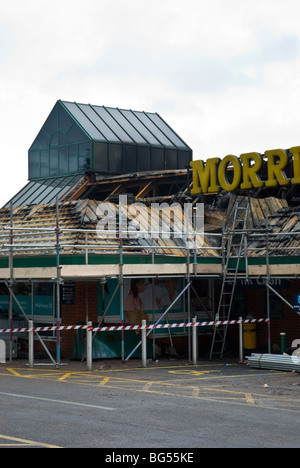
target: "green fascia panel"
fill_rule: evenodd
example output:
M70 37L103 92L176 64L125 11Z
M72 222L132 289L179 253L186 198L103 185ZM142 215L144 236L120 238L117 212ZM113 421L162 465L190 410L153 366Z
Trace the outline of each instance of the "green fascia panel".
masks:
M9 262L8 258L0 258L0 268L8 268L9 266Z
M222 264L222 258L220 257L198 257L197 260L197 264ZM194 264L194 259L192 255L191 259L191 263Z
M300 262L300 257L282 256L283 257L276 256L274 257L269 257L269 264L272 265L284 265L299 264ZM266 265L267 261L266 257L249 257L248 260L248 265L256 266L259 265ZM246 267L245 263L245 259L243 256L240 260L239 269L237 270L241 272L245 271ZM233 259L229 261L229 268L232 269L236 266L237 259Z
M56 256L45 256L35 257L14 257L13 262L15 268L34 267L52 267L56 266ZM89 255L88 260L88 264L92 265L103 264L120 264L120 255L105 255ZM85 265L85 254L82 255L72 255L60 256L60 265ZM132 256L123 256L123 264L152 264L152 256L146 256L140 255ZM155 264L181 264L186 262L186 259L182 257L175 257L157 256L155 259ZM8 268L8 259L3 259L0 263L0 268Z
M300 262L300 257L298 256L272 256L274 257L269 257L269 264L273 265L278 264L299 264ZM252 257L248 258L248 264L251 265L266 265L266 257L261 257L251 258Z
M14 257L13 260L13 267L15 268L38 267L51 267L56 266L56 257L48 256L43 256L39 257Z
M13 268L40 267L56 267L56 256L44 256L13 257ZM89 255L88 262L90 265L113 264L120 264L120 256L116 254L112 255L106 254L104 255ZM152 264L152 255L132 255L128 256L124 255L123 260L123 264ZM60 255L60 265L85 265L85 254L81 255ZM186 257L165 256L155 256L154 264L182 264L186 263ZM269 257L269 264L300 264L300 257L291 257L287 256L281 257ZM214 264L218 265L222 263L222 258L218 257L197 257L197 264ZM248 257L248 265L266 265L266 257L261 258L259 257L254 258ZM0 259L0 268L9 268L9 262L7 256ZM240 259L239 271L245 271L245 257ZM233 268L236 264L237 259L232 259L229 263L229 268ZM192 258L191 264L194 264Z

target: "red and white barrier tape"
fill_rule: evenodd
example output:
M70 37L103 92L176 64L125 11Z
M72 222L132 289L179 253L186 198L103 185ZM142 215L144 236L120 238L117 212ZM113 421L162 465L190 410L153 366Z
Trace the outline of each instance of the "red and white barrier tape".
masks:
M185 323L160 324L146 325L147 326L138 325L93 327L89 325L76 325L62 326L40 327L22 328L4 329L0 329L0 333L16 333L29 332L52 331L67 331L74 330L85 329L91 332L115 331L130 330L152 329L173 328L178 328L198 326L216 326L225 325L242 324L240 323L247 324L264 322L268 322L271 320L263 318L259 319L231 320L219 321L191 322Z
M41 327L20 328L6 329L0 329L0 333L17 333L28 332L51 331L70 330L85 329L89 329L91 332L93 329L93 327L86 325L82 326L80 325L74 326L61 326Z

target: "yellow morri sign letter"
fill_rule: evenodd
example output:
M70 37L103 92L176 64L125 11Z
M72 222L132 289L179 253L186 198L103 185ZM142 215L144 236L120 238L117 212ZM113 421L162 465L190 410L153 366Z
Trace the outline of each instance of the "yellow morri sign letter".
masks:
M242 190L248 190L254 188L284 186L291 184L300 184L300 146L298 146L286 151L282 149L269 150L265 151L264 155L254 152L241 154L239 158L233 155L228 155L222 159L216 157L207 159L204 163L202 160L190 161L193 173L193 186L191 190L191 195L216 193L223 189L224 191L231 192L239 188ZM263 162L266 164L267 172L267 180L262 180L261 173ZM285 170L289 164L292 161L291 168L294 174L292 178L287 177Z

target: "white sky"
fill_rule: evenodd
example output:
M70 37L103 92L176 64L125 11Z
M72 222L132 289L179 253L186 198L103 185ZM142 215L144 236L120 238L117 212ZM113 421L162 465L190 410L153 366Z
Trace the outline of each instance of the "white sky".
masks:
M195 159L236 154L251 151L263 152L268 149L281 148L285 149L300 145L300 0L290 0L172 0L0 0L0 148L1 154L0 189L0 207L26 184L28 175L27 160L28 149L58 99L123 108L156 112L162 116L193 150Z

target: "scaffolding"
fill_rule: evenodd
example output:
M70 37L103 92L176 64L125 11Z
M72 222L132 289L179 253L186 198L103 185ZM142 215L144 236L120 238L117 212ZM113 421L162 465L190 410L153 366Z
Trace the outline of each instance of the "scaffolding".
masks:
M228 227L223 226L223 231L219 233L213 233L197 232L195 218L192 225L186 224L187 229L181 245L169 245L166 241L162 247L170 253L176 251L183 256L185 261L180 264L168 264L168 256L165 257L165 263L159 265L155 263L155 256L159 250L159 246L150 242L143 244L136 243L125 245L123 236L129 235L131 231L126 231L123 226L122 202L119 206L118 218L119 222L117 243L109 241L104 244L89 243L89 235L96 232L90 229L78 229L61 227L59 219L60 205L57 198L56 203L56 225L52 228L38 228L14 226L13 207L10 205L10 224L2 228L8 238L8 242L2 244L0 251L2 255L8 254L8 275L0 280L6 286L9 293L9 313L8 318L11 329L13 321L13 302L15 301L27 324L31 323L32 315L26 313L16 296L14 288L18 282L28 282L32 284L39 281L53 283L53 304L55 308L55 313L53 317L53 325L57 326L61 325L61 307L60 286L67 280L74 279L96 280L105 282L107 278L112 277L117 278L118 282L110 302L107 306L101 319L103 321L112 301L119 291L120 317L121 326L125 323L124 310L124 278L144 277L151 279L168 276L173 277L181 277L184 281L184 286L175 299L175 301L184 294L187 320L191 322L191 289L197 294L193 286L193 279L200 278L220 279L226 277L226 262L222 261L213 265L197 263L200 257L197 249L212 251L212 246L206 246L203 241L206 236L215 237L219 242L213 248L217 253L216 258L220 260L225 256L223 239L228 235ZM242 278L257 277L264 278L266 285L267 297L269 299L270 280L274 273L270 266L270 255L269 243L272 236L279 237L285 233L271 233L269 229L267 210L265 227L258 230L254 228L249 229L245 222L239 232L242 237L243 246L239 253L239 258L243 257L247 266L243 271L236 269L235 278ZM28 269L23 278L18 277L14 263L14 256L26 254L34 249L38 252L49 251L55 252L56 264L55 268L44 268ZM85 252L85 265L80 266L81 271L75 275L75 268L62 266L61 261L61 255L64 249L78 248L78 244L66 243L62 242L61 237L64 232L85 234L85 243L79 245ZM265 266L259 274L248 265L248 256L251 249L258 250L254 247L249 247L250 239L265 237ZM119 262L113 265L94 268L89 263L89 252L91 248L98 252L111 250L118 253ZM124 264L124 255L133 251L137 251L143 247L150 253L152 260L151 264L142 263L139 267L139 271ZM61 363L61 341L60 332L56 331L52 338L56 343L56 357L52 356L46 345L45 339L36 332L38 338L53 364L58 368ZM15 237L16 232L25 238L38 236L41 232L49 234L49 240L48 244L35 242L33 247L32 243L21 242L17 243ZM218 313L214 311L214 302L210 311L203 307L208 318L218 319ZM191 328L187 329L188 346L188 356L191 361ZM132 353L126 357L124 347L124 332L121 337L122 347L122 361L129 359ZM12 360L12 335L10 335L9 348L9 359ZM160 231L159 234L174 235L174 231ZM268 345L270 349L270 320L268 326ZM146 234L155 236L158 232L149 230ZM300 232L296 231L290 235L300 236ZM270 318L270 305L268 300L268 318ZM283 274L284 279L292 276L289 274ZM158 321L164 318L166 314L162 314ZM106 229L105 234L110 234ZM277 271L276 276L281 276Z
M124 273L124 250L136 250L144 246L134 244L124 246L123 237L129 234L122 226L122 204L119 205L118 245L114 243L101 245L89 244L88 235L96 231L87 229L61 228L59 222L59 203L56 199L56 228L35 228L15 226L13 218L13 207L10 205L10 226L4 226L3 230L9 233L9 241L2 244L1 253L8 252L9 256L9 278L1 280L7 288L9 293L9 324L12 329L13 301L17 305L28 325L33 316L27 314L14 293L14 285L19 282L50 281L55 287L55 298L54 302L56 311L52 325L59 327L61 321L60 298L60 287L64 282L60 260L61 252L66 248L79 248L76 244L61 244L61 234L67 232L84 234L86 243L79 246L85 250L85 266L89 266L89 249L100 251L110 249L118 250L119 256L118 271L98 273L98 280L105 282L108 277L118 277L118 284L108 305L101 319L103 319L114 297L119 289L120 309L120 321L124 326L124 277L134 278L132 270L129 274ZM53 250L56 256L56 274L54 278L54 271L53 267L48 278L33 278L31 274L26 279L15 278L14 255L32 252L33 248L38 252ZM175 250L185 251L186 261L186 272L181 271L176 273L172 267L169 273L166 269L162 274L158 271L150 273L138 273L138 277L156 278L174 274L178 277L187 278L187 284L174 302L191 286L190 277L191 273L190 256L189 234L187 231L187 238L182 246L164 244L164 248L170 251ZM40 244L36 241L33 247L31 242L15 242L15 231L25 239L38 237L41 233L56 237L51 242ZM60 333L56 331L56 359L51 355L44 341L36 331L37 336L51 360L56 366L60 366ZM155 266L155 250L158 246L147 244L146 249L151 251L152 262L151 266ZM175 234L165 231L151 231L148 235L164 234L168 235ZM190 300L188 293L187 306L187 318L190 322ZM124 347L124 333L122 333L122 360L125 360ZM91 279L90 275L81 275L75 279ZM9 359L12 360L12 348L10 339ZM196 244L196 233L193 233L192 238ZM109 231L105 230L105 236L110 235ZM190 341L190 329L188 335Z
M247 228L247 224L249 208L249 203L245 206L239 206L239 202L235 203L232 224L226 236L224 231L223 243L226 257L223 262L223 274L222 283L217 311L216 314L216 320L229 321L233 303L234 296L237 280L242 252L245 248L245 233ZM216 354L222 357L225 349L228 324L219 327L215 327L214 330L210 354L210 359ZM217 350L214 346L219 342L221 346ZM237 229L240 224L242 224L241 229ZM248 270L246 262L246 277ZM234 263L231 261L235 259Z

